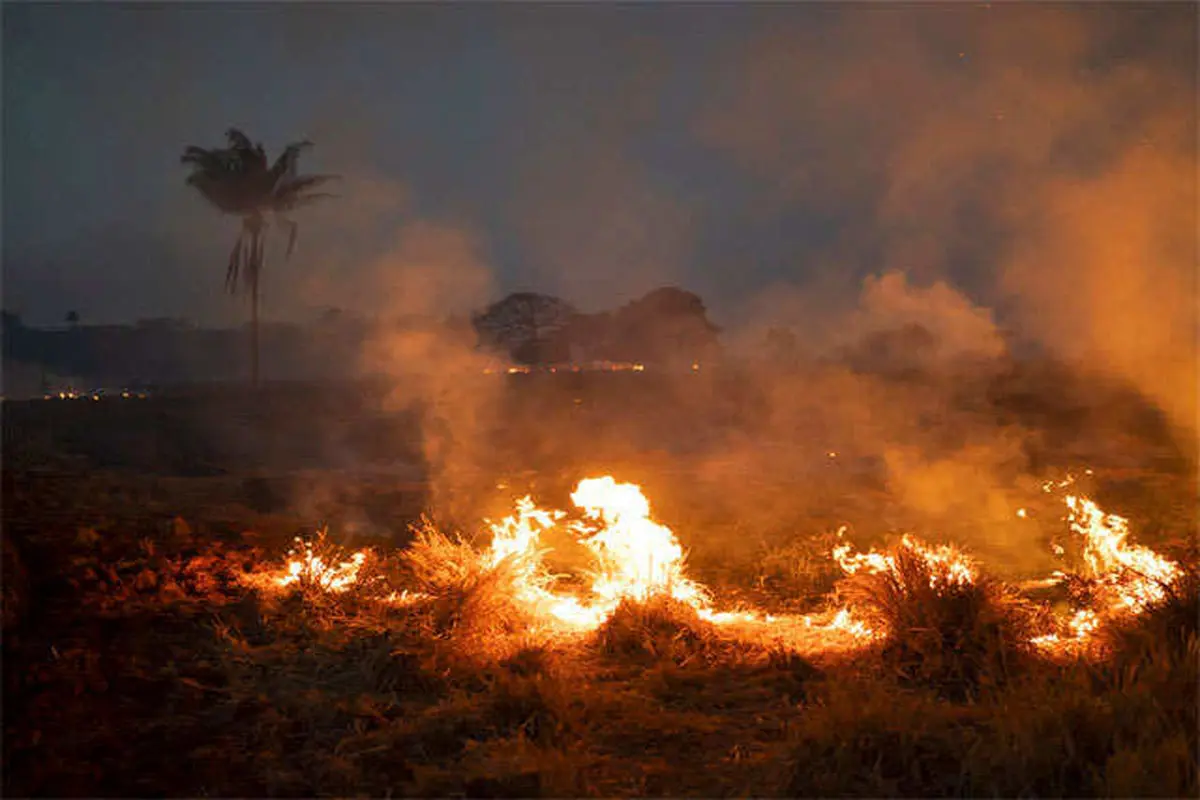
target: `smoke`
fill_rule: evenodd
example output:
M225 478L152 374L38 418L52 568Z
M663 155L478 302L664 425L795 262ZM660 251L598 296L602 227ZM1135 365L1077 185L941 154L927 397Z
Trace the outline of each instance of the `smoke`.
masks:
M892 272L881 276L870 276L864 281L860 307L851 317L845 328L855 339L919 325L931 334L930 344L937 357L951 362L966 359L993 360L1005 354L1006 346L997 330L990 310L972 304L969 299L940 280L927 287L911 285L904 273Z
M429 221L414 221L399 229L393 247L370 263L364 288L373 294L377 307L387 312L381 323L373 327L361 353L361 368L368 374L383 380L388 387L380 409L386 413L412 412L417 415L431 501L437 512L453 516L460 507L459 495L470 493L484 476L480 466L498 413L497 384L483 373L488 359L475 348L475 335L469 323L469 312L489 300L493 293L492 272L485 259L479 238L461 227Z
M547 7L516 12L502 39L514 55L518 76L529 88L530 119L521 129L521 147L514 153L512 193L505 200L505 220L513 232L519 279L536 291L560 295L583 310L593 311L630 301L662 285L680 283L695 237L692 207L655 172L656 159L646 141L662 125L670 72L666 46L631 25L632 16L607 9L568 9Z
M696 135L761 186L759 212L782 219L793 213L825 215L832 228L792 264L793 279L776 282L744 304L727 338L740 357L757 358L758 424L725 438L700 471L723 486L729 507L761 509L767 495L737 486L734 474L794 476L796 503L814 510L844 505L858 520L875 514L877 531L904 527L954 537L1015 567L1046 567L1038 526L1018 525L1013 512L1033 493L1048 443L1066 448L1060 458L1088 457L1144 464L1160 439L1119 387L1135 390L1173 424L1175 445L1190 451L1196 430L1196 9L1176 6L1049 7L1043 6L817 7L799 24L780 24L747 42L695 123ZM837 453L826 466L866 476L854 491L863 507L852 513L849 499L827 497L827 472L815 467L822 452ZM798 373L764 361L765 332L782 327L797 334ZM1030 345L1065 366L1051 371L1029 362Z
M697 134L749 173L771 180L779 207L822 208L847 221L822 260L856 276L895 269L924 282L942 280L996 306L1005 326L1082 369L1129 383L1159 406L1187 442L1195 435L1196 257L1196 52L1194 7L1146 4L1142 6L1065 7L1000 5L824 9L802 26L782 26L749 42L731 79L698 121ZM981 331L984 350L996 348Z
M1196 210L1195 158L1159 138L1163 145L1146 144L1123 153L1118 162L1098 176L1051 184L1042 196L1039 219L1015 247L1002 272L1002 285L1014 300L1020 327L1067 359L1091 372L1117 377L1135 387L1166 414L1182 442L1194 441L1196 432L1197 349Z
M599 303L632 300L659 286L677 282L692 239L691 220L685 207L653 186L641 167L615 148L603 147L581 152L575 139L569 153L539 150L537 160L528 166L513 204L515 228L532 263L529 279L538 290L560 295L590 311L600 310Z
M1194 186L1193 46L1179 32L1191 10L1000 7L814 8L800 24L773 25L721 60L693 133L713 154L755 182L752 213L782 221L795 214L819 215L831 222L784 276L740 306L724 336L732 360L757 363L616 392L565 387L520 408L497 382L481 383L482 365L466 341L442 331L397 331L372 344L367 361L395 379L394 403L426 407L426 451L442 501L520 467L573 474L620 467L634 480L658 468L687 478L647 488L669 509L680 507L681 481L727 518L764 534L812 533L812 526L855 517L877 534L901 528L951 536L1020 569L1048 566L1040 531L1014 514L1036 490L1041 447L1059 435L1038 418L999 406L996 395L1013 374L1032 375L1021 354L1029 342L1069 364L1072 371L1133 387L1173 421L1179 441L1189 437L1195 419ZM704 239L697 206L657 183L633 145L663 93L661 64L631 44L612 75L577 92L551 92L565 105L514 167L518 179L509 211L530 286L583 306L623 293L630 297L676 276ZM479 240L408 221L360 293L399 313L422 313L494 290ZM1101 385L1043 382L1032 387L1038 403L1091 404L1079 435L1095 434L1113 394ZM789 369L764 361L763 336L773 326L798 334ZM577 392L574 416L548 410ZM641 81L631 65L649 65ZM1161 34L1161 49L1143 44Z
M1050 423L997 407L993 396L1013 372L1059 417L1080 420L1080 435L1106 414L1107 395L1085 381L1067 389L1020 362L1030 343L1069 364L1072 372L1133 388L1172 422L1178 442L1194 438L1196 402L1196 8L1191 5L779 5L731 8L446 9L410 6L332 14L292 7L272 16L194 9L182 16L86 10L60 31L57 11L28 9L7 20L37 39L14 39L14 117L54 124L17 126L11 156L30 201L7 219L26 255L31 295L44 284L104 289L94 276L137 278L108 286L158 285L151 299L121 289L122 316L165 305L172 263L231 321L243 310L218 294L233 227L187 194L172 166L184 142L203 142L235 123L270 146L306 136L318 144L302 158L303 171L343 173L337 199L301 213L298 249L286 264L275 236L265 284L265 318L300 318L333 306L374 320L356 365L388 386L382 412L414 411L439 511L523 468L545 473L659 466L699 481L689 489L751 528L802 533L849 515L890 527L944 530L976 521L980 543L1010 522ZM517 288L556 294L585 311L614 307L666 282L697 290L720 316L731 367L678 378L643 376L525 392L485 375L467 322L469 312ZM787 370L766 362L763 342L771 327L796 335ZM62 208L64 155L87 199ZM153 164L154 178L111 171L132 153ZM120 97L166 97L160 116L119 104ZM133 56L170 42L153 71ZM170 240L148 249L147 218ZM112 251L98 272L85 250ZM112 227L107 244L88 232Z

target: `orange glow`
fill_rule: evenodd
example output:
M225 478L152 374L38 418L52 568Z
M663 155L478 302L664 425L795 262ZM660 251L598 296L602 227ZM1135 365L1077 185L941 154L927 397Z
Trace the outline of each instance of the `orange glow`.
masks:
M685 550L671 529L653 518L650 503L639 486L606 476L580 480L570 496L575 512L539 508L529 496L517 499L513 513L496 522L485 521L491 540L479 555L486 569L506 569L513 578L506 591L534 620L533 628L544 633L570 634L596 630L626 601L641 602L666 596L693 609L702 620L722 627L735 636L780 643L794 648L824 650L854 648L879 639L886 633L865 622L852 606L833 607L822 613L772 615L757 609L718 610L708 589L687 575ZM1166 588L1183 573L1179 566L1147 548L1129 543L1128 521L1103 511L1090 499L1070 494L1064 498L1071 532L1082 538L1086 577L1094 585L1089 607L1073 609L1053 633L1033 638L1030 643L1051 654L1086 650L1106 620L1140 613L1166 596ZM862 572L886 574L902 586L913 578L900 559L911 556L926 567L919 574L928 576L928 588L938 595L979 582L977 562L951 544L932 545L906 533L893 551L856 552L841 528L830 555L847 576ZM326 543L322 531L314 543L298 539L279 570L246 577L252 585L270 592L297 589L339 594L367 585L364 567L371 555L366 549L348 553ZM545 567L546 535L553 532L579 543L591 558L582 581L567 588ZM432 599L429 595L405 590L384 596L378 601L400 609ZM1064 580L1063 572L1048 579L1022 582L1022 588L1046 588ZM1070 479L1046 484L1047 492L1070 485ZM1064 548L1051 545L1061 556Z

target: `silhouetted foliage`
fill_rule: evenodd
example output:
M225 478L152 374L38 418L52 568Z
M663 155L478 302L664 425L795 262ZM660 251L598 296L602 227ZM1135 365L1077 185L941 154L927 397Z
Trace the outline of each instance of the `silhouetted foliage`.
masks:
M708 320L703 302L696 294L674 287L663 287L612 312L577 313L569 303L554 297L532 293L512 294L473 316L472 323L482 347L502 352L518 363L527 364L573 361L613 361L664 364L688 364L709 359L717 354L719 329Z
M570 304L556 297L527 292L513 293L472 317L472 323L482 347L506 352L515 362L527 364L562 361L569 357L561 334L576 313Z
M272 219L288 230L287 258L291 256L299 228L286 214L331 194L311 191L338 176L331 175L297 175L299 153L313 143L305 141L289 144L270 168L262 144L253 145L241 131L231 128L226 133L228 148L206 149L192 145L185 149L180 161L193 167L186 183L197 189L206 200L223 213L239 215L242 219L242 228L228 259L225 284L228 291L236 293L240 277L251 296L251 337L252 381L258 383L258 303L261 272L265 264L265 234Z
M632 361L665 365L674 364L688 364L713 358L717 353L719 328L709 321L704 303L698 295L675 287L665 287L655 290L617 310L613 313L609 324L613 332L610 341L611 350L607 357L613 360Z

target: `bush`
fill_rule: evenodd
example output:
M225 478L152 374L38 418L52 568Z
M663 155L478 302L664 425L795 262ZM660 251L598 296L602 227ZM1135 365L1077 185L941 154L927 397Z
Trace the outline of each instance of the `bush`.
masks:
M662 659L684 664L711 651L718 637L713 626L699 617L693 608L669 597L658 595L641 602L624 600L596 632L596 640L601 650L610 655L655 660Z
M1116 669L1135 668L1151 654L1159 654L1169 659L1172 664L1186 663L1188 654L1200 635L1200 567L1193 562L1184 567L1182 575L1171 583L1163 586L1164 595L1161 600L1150 602L1142 613L1128 619L1114 621L1102 629L1102 643Z
M837 535L833 533L798 539L783 547L770 547L759 557L757 568L759 582L773 592L793 600L801 598L815 598L828 594L834 587L842 573L836 562L830 558L830 551L839 541Z
M416 614L424 611L435 636L443 637L452 634L474 637L496 634L510 634L524 630L529 622L529 613L515 600L517 572L512 563L505 561L493 566L487 562L483 554L461 539L452 539L428 527L417 532L414 540L401 556L402 564L413 590L430 597L423 607L413 609Z
M1006 585L982 575L966 580L955 580L944 562L927 559L914 546L902 545L893 552L894 568L876 572L861 571L848 577L838 586L841 593L869 626L887 632L880 651L885 665L912 682L935 688L953 700L976 696L982 688L1005 685L1034 655L1030 639L1051 625L1047 610L1027 602Z

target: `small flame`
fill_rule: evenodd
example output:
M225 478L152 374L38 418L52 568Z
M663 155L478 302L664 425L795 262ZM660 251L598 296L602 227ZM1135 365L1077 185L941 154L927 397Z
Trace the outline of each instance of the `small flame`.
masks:
M289 555L289 560L283 574L274 578L274 583L280 587L286 587L294 584L311 586L335 593L345 592L358 581L359 572L367 556L365 551L354 552L349 559L337 564L326 564L323 557L315 553L313 544L296 538L297 546Z
M906 533L901 540L900 547L922 559L928 567L930 588L937 590L942 583L952 586L968 585L975 582L977 574L974 564L959 550L949 545L931 546ZM895 556L872 550L865 553L851 553L853 547L848 541L833 547L832 556L846 574L854 574L864 569L873 573L890 573L893 577L900 578ZM843 533L843 529L838 532L840 537Z

